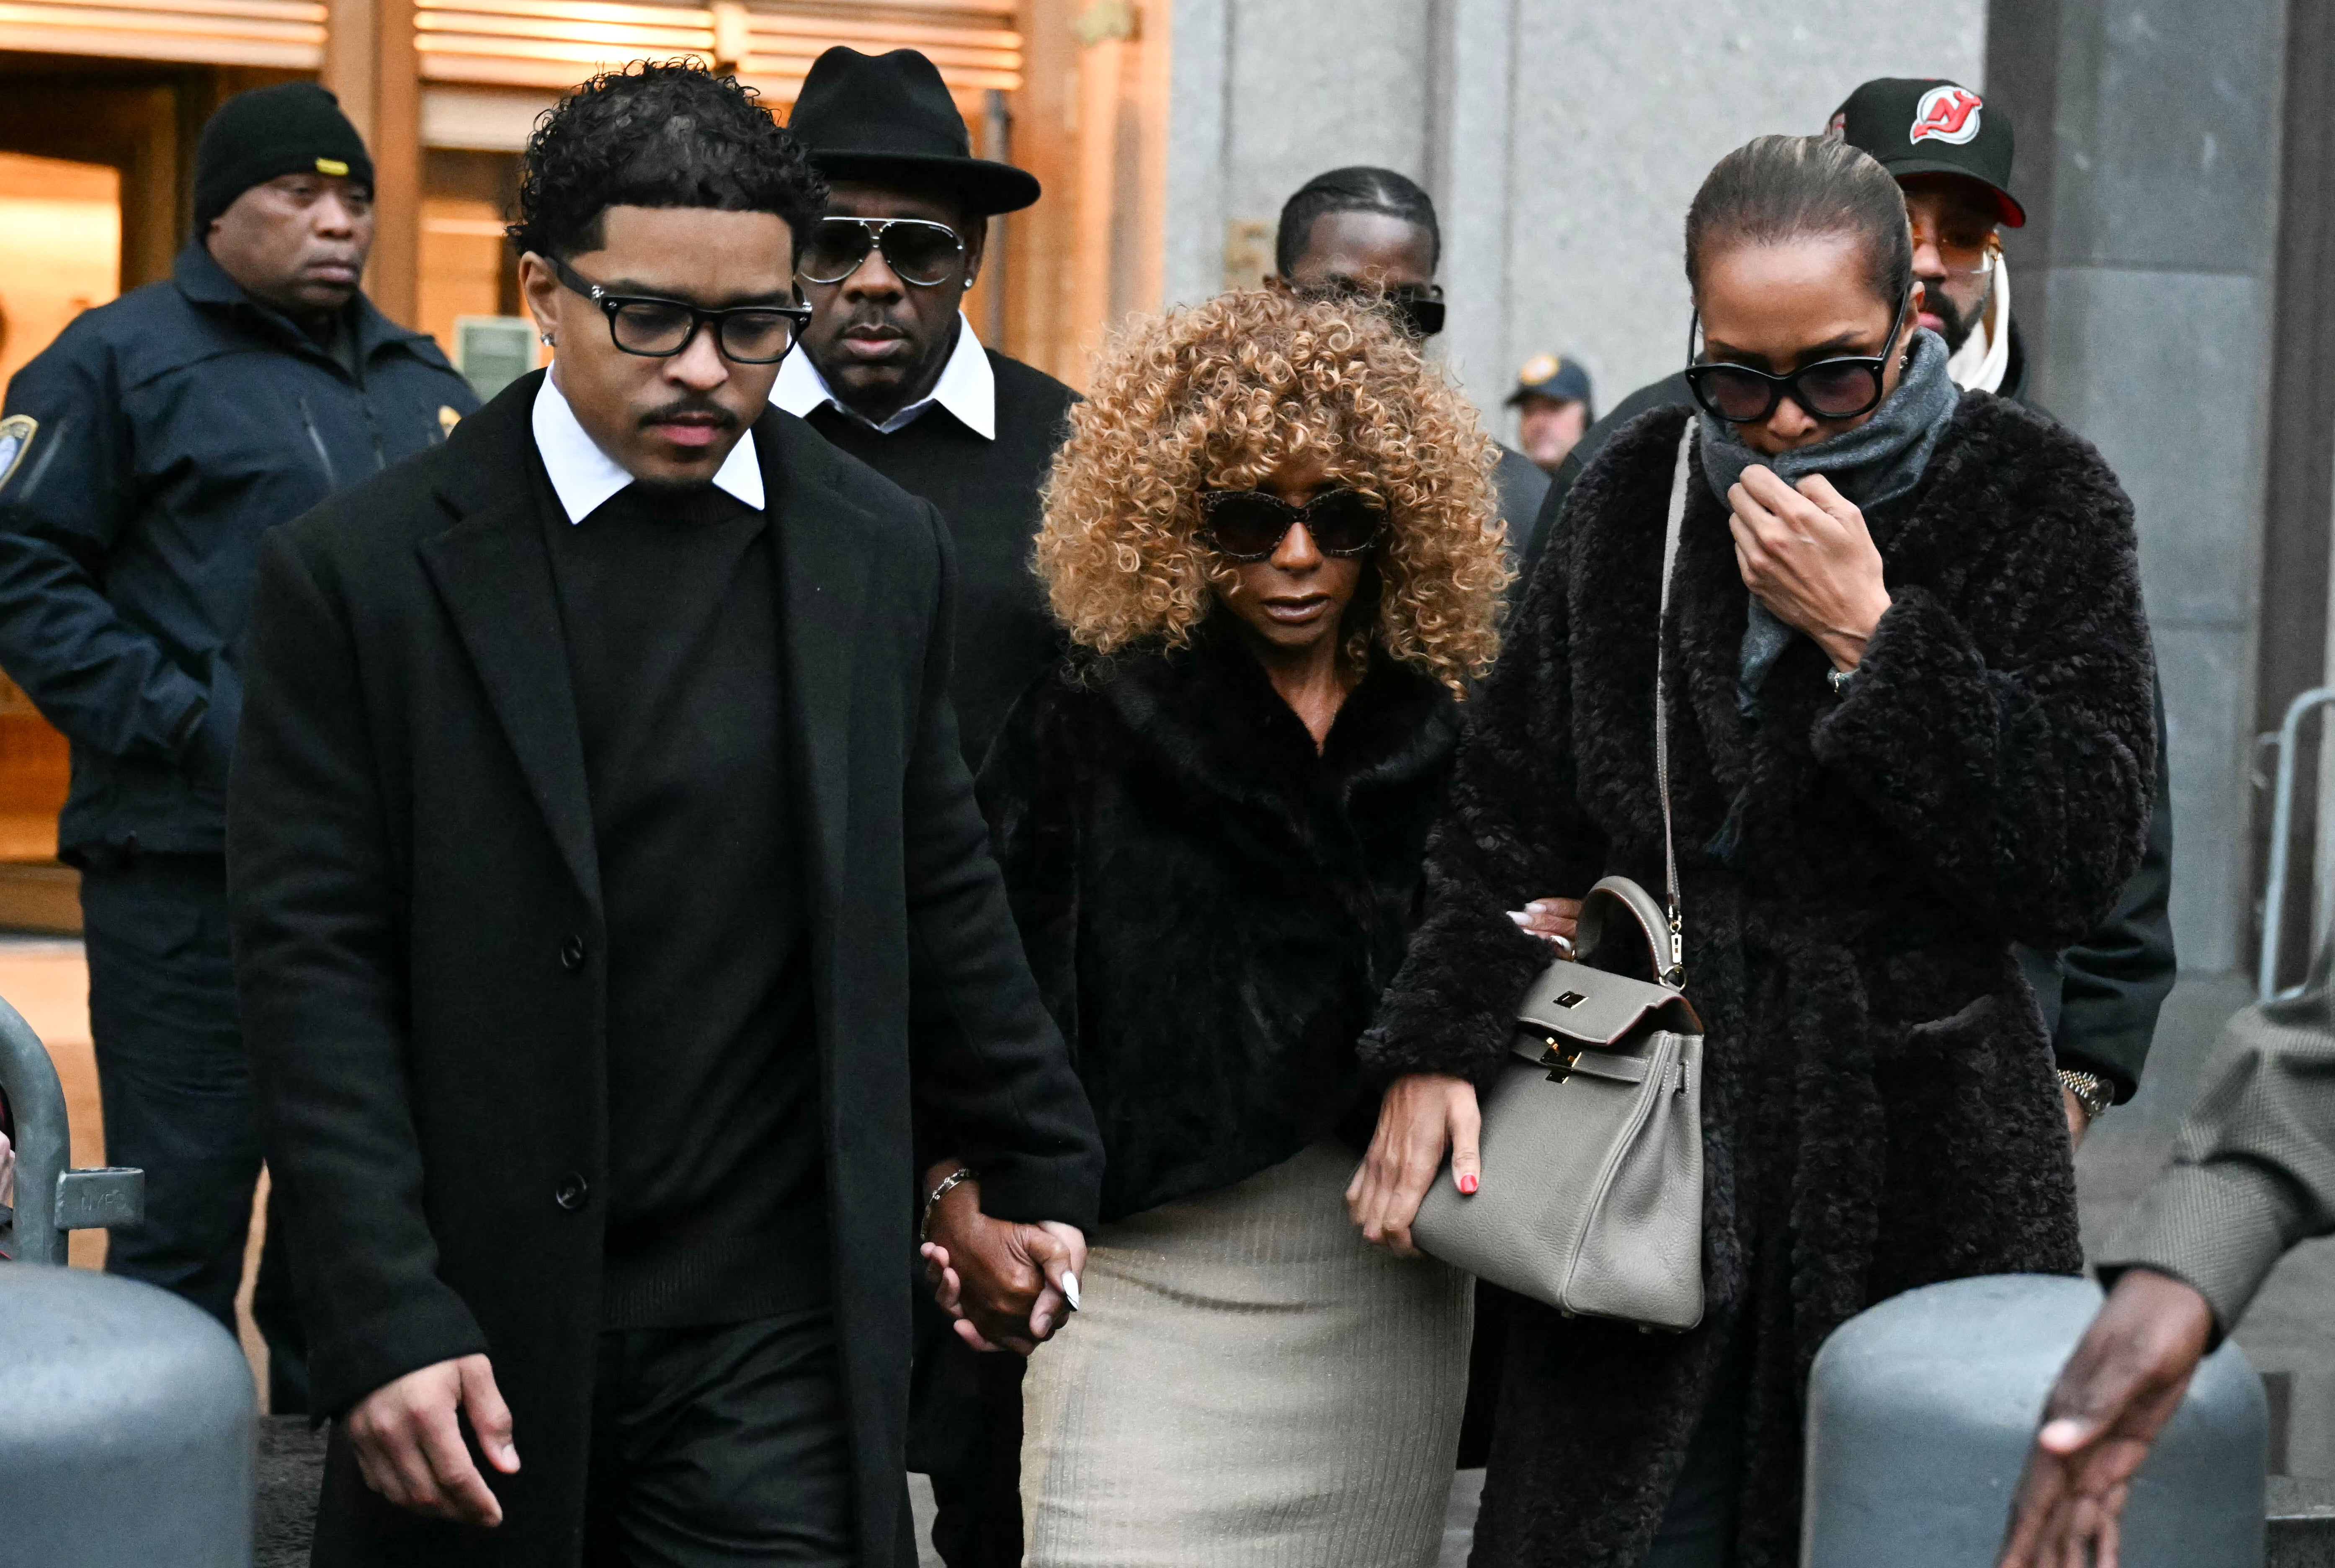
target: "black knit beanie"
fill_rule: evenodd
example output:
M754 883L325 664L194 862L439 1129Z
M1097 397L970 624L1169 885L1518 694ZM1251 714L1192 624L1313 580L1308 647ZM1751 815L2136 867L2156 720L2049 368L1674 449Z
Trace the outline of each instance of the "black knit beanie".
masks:
M194 189L194 233L205 237L211 223L247 189L287 174L311 171L348 178L370 187L373 178L373 164L358 131L340 111L334 94L311 82L294 82L240 93L223 103L205 125L197 148Z

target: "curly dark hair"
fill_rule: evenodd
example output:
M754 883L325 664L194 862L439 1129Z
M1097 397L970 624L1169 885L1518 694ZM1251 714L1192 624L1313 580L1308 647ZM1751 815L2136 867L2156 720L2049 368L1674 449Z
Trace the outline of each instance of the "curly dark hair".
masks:
M794 138L778 125L751 87L687 59L664 62L635 61L620 71L595 75L539 117L521 161L517 218L506 229L515 249L562 259L596 249L603 243L602 215L612 205L768 212L781 217L799 238L826 208L828 189Z

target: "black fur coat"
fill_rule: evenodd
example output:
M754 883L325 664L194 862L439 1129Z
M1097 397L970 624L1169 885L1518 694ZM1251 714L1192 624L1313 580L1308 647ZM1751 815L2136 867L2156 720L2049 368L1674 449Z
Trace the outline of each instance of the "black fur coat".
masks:
M1453 702L1432 679L1380 658L1346 700L1321 750L1219 614L1204 624L1192 649L1118 660L1106 674L1063 670L1032 687L1008 718L980 777L981 795L1028 955L1102 1127L1106 1158L1104 1219L1232 1185L1283 1161L1335 1129L1367 1136L1372 1105L1360 1103L1356 1041L1399 964L1420 904L1425 838L1439 806L1458 731Z
M1693 472L1668 627L1672 798L1677 816L1689 992L1707 1026L1706 1322L1690 1335L1652 1336L1524 1303L1512 1327L1475 1563L1630 1568L1656 1531L1699 1416L1726 1367L1749 1388L1738 1561L1752 1568L1797 1563L1803 1395L1809 1361L1830 1330L1880 1298L1948 1277L2080 1268L2070 1156L2048 1039L2010 946L2064 947L2108 910L2141 854L2155 760L2152 652L2142 613L2130 505L2094 448L2044 417L1983 393L1967 393L1915 490L1867 514L1894 599L1845 694L1834 694L1817 645L1798 637L1765 681L1758 725L1739 714L1736 681L1748 605L1723 509ZM1361 1053L1370 1070L1491 1075L1543 951L1502 913L1537 895L1577 895L1608 871L1663 886L1652 692L1664 516L1685 409L1652 411L1615 437L1582 479L1476 712L1429 853L1427 915ZM1739 838L1724 864L1710 847L1739 792Z

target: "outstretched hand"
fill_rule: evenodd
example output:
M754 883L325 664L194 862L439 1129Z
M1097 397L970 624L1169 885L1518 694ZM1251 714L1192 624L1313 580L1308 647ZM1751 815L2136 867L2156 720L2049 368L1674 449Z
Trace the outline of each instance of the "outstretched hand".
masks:
M2149 1447L2177 1408L2212 1336L2214 1315L2204 1297L2187 1283L2137 1267L2123 1273L2060 1374L2050 1394L2014 1499L1999 1568L2117 1568L2119 1520L2132 1478L2146 1458Z
M1025 1356L1058 1331L1075 1298L1077 1275L1086 1265L1085 1236L1075 1227L1058 1222L1017 1223L993 1219L980 1212L978 1179L968 1179L953 1187L935 1207L928 1237L920 1249L937 1302L956 1320L955 1331L971 1347L985 1351L1003 1350Z
M1449 1151L1455 1183L1463 1194L1474 1194L1481 1180L1478 1144L1480 1115L1475 1089L1468 1080L1449 1075L1418 1073L1397 1079L1385 1092L1371 1144L1345 1194L1351 1215L1367 1240L1405 1256L1417 1256L1410 1232L1419 1206Z

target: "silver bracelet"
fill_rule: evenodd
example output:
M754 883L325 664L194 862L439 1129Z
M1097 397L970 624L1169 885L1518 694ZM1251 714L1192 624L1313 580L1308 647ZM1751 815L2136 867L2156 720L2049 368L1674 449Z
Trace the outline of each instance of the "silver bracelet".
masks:
M960 1166L945 1177L926 1195L923 1205L918 1231L920 1242L928 1239L930 1223L938 1203L948 1192L965 1181L977 1179L977 1173L970 1167Z

